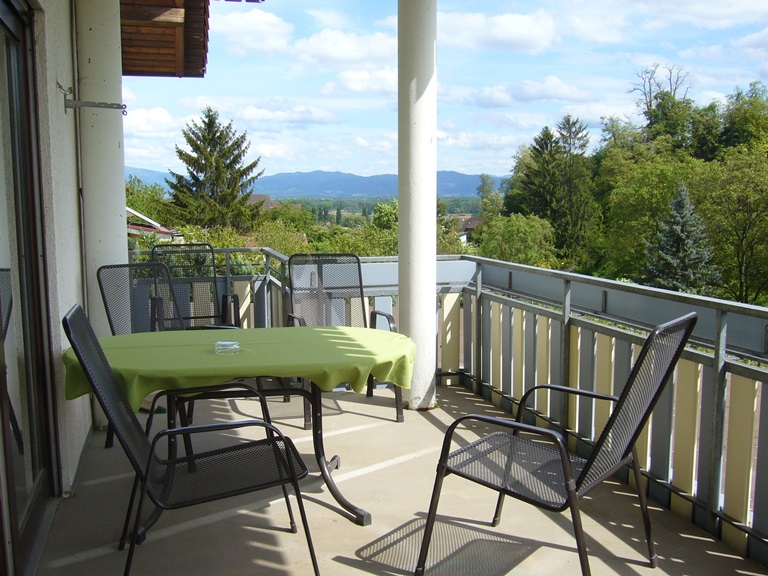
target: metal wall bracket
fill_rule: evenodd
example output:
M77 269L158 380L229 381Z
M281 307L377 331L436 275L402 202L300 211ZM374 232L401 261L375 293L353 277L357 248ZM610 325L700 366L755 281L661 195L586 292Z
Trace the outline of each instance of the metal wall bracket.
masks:
M67 97L72 94L72 88L64 89L62 85L57 82L57 86L64 96L65 113L67 109L76 109L84 107L89 107L121 110L123 115L127 115L127 104L86 101L76 100Z

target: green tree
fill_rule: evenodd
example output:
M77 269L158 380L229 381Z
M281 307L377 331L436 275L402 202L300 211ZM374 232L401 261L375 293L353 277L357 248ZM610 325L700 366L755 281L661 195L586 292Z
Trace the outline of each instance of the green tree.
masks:
M184 211L187 222L205 227L226 226L245 231L251 228L260 208L249 202L252 184L262 175L263 171L256 172L260 158L246 164L245 158L250 147L246 132L238 133L234 128L231 121L225 125L220 122L218 111L210 107L204 107L199 122L193 120L181 131L188 150L176 145L176 155L187 167L186 176L171 171L171 179L166 181L171 188L174 204Z
M557 166L559 184L554 207L552 222L556 236L556 244L566 258L577 264L586 260L586 248L591 237L599 230L601 215L599 206L595 200L593 191L592 162L586 155L589 139L586 124L567 114L557 126L558 142L562 157Z
M522 154L518 155L517 159L520 169L515 168L515 182L510 191L512 196L504 202L509 213L520 213L524 215L535 215L541 218L551 221L555 215L555 209L556 199L559 195L560 183L558 175L558 164L563 155L555 133L546 125L539 134L535 137L532 145Z
M148 185L136 176L131 175L126 182L126 205L134 210L166 227L177 227L184 223L182 212L166 198L166 191L159 184Z
M662 221L656 238L647 245L647 260L639 281L651 286L682 292L697 294L711 294L720 276L712 262L712 252L700 218L695 212L685 185L680 184L675 195L670 203L668 216Z
M727 102L723 116L723 144L727 147L736 147L743 144L761 146L768 146L768 89L761 81L751 82L748 91L737 88L734 94L728 96Z
M740 302L763 305L768 304L768 165L764 151L743 145L726 151L722 162L711 163L709 176L700 190L698 198L692 195L700 210L713 246L715 262L721 271L723 296Z
M535 216L524 216L520 214L512 214L506 217L497 216L486 223L478 251L480 256L506 261L536 266L551 267L555 259L554 230L548 222Z
M376 228L383 230L397 230L398 218L398 201L395 199L388 203L377 203L374 209L372 219L372 225Z

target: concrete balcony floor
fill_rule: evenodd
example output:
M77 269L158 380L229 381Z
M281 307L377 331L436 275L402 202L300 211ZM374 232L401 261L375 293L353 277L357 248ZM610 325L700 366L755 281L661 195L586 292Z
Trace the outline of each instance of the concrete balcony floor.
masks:
M348 391L325 395L325 439L327 454L340 454L342 466L333 474L346 498L372 513L372 525L356 526L338 513L335 502L319 479L312 452L311 434L301 428L300 402L269 401L275 423L296 442L312 472L301 484L321 573L327 576L359 574L395 575L412 574L418 554L437 458L445 429L454 418L465 413L498 411L467 391L444 385L438 389L439 408L426 412L406 412L405 423L395 423L391 391L380 389L372 400ZM304 534L286 532L287 516L279 489L164 513L134 554L133 575L306 575L312 573ZM495 503L494 493L461 479L449 476L445 482L427 570L427 575L567 575L580 573L569 513L551 514L508 498L499 528L488 526ZM581 502L593 575L768 575L768 569L731 553L728 548L691 524L651 503L654 534L660 559L657 570L648 566L640 513L634 493L619 482L609 482ZM36 574L44 576L122 574L126 553L116 549L133 476L121 448L103 449L104 432L93 433L79 469L76 493L59 502ZM244 400L196 407L196 420L232 418L234 413L258 416L258 402Z

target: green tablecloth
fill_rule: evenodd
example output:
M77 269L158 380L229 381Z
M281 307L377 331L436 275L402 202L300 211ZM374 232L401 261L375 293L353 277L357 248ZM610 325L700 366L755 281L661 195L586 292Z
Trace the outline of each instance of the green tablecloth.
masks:
M293 327L258 329L169 331L105 337L100 342L114 372L126 391L132 406L138 411L143 399L151 392L164 389L175 389L216 384L240 377L264 376L308 378L324 390L329 390L346 381L357 393L365 389L368 373L381 382L389 382L405 388L410 387L415 351L415 344L404 335L376 329L333 327ZM90 386L72 349L68 349L63 356L66 369L65 398L72 399L91 392ZM215 354L214 343L220 340L239 341L240 348L238 354Z

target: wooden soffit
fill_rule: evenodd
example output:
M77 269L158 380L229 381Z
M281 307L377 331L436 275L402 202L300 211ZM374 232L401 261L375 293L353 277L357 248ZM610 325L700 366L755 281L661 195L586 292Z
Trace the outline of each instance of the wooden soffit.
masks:
M123 75L132 76L203 77L206 70L208 44L209 0L121 0L121 31Z

